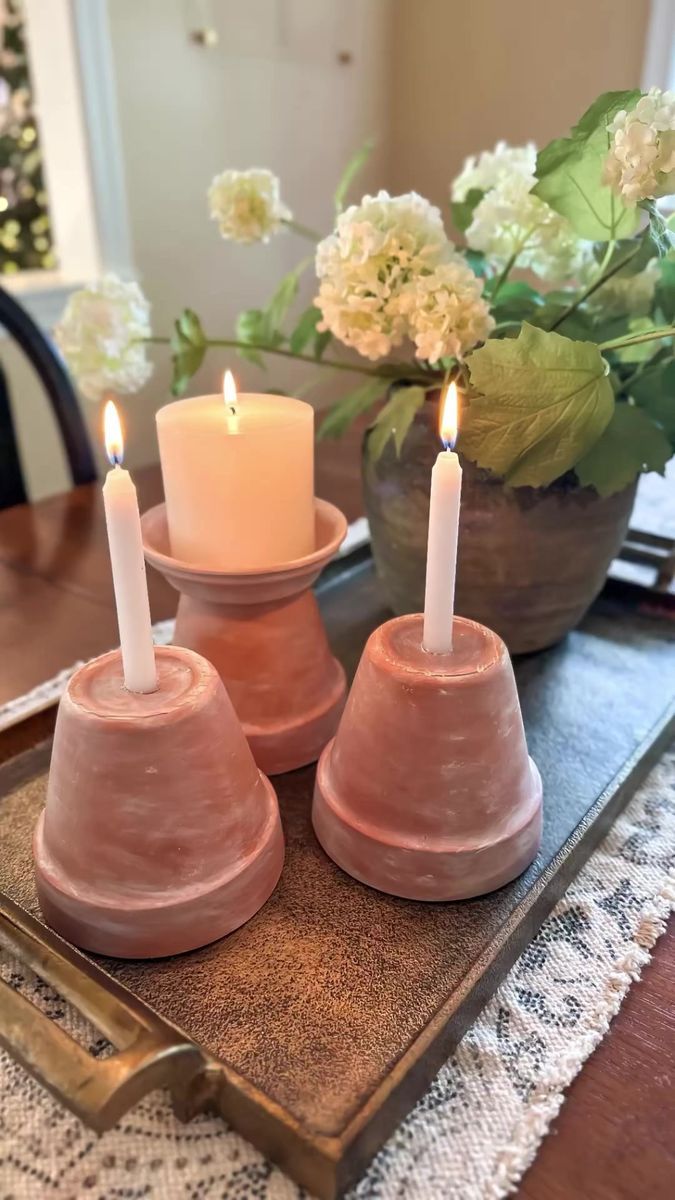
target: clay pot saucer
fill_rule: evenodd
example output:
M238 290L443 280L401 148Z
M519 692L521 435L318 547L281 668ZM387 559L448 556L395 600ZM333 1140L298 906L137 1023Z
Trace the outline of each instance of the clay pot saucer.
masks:
M494 632L472 621L455 617L453 652L437 656L422 650L422 615L399 617L380 626L367 642L335 740L327 745L319 762L313 808L314 829L326 853L350 875L384 892L416 900L458 900L492 891L518 876L535 857L541 837L542 791L538 770L528 755L515 681L506 646Z
M88 663L73 675L61 700L56 725L46 804L35 831L34 852L38 897L47 922L69 940L90 951L122 958L146 958L182 953L216 940L243 924L262 906L276 886L285 855L275 789L257 768L223 684L212 665L188 649L157 646L158 690L150 694L132 694L124 689L120 652L116 651Z
M277 774L314 762L337 726L346 693L346 680L342 667L332 655L311 586L344 539L347 529L346 518L334 505L315 498L316 549L304 558L263 569L223 572L176 560L171 556L165 505L159 505L142 515L145 558L180 592L174 641L203 655L214 664L225 684L259 767L267 774Z

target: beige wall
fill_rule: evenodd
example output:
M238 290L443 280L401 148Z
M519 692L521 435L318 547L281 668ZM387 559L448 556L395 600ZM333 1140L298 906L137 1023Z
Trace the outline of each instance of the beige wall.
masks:
M284 198L298 219L320 231L328 231L333 215L332 195L346 160L371 135L379 145L361 181L372 188L385 184L390 0L214 0L198 6L181 0L108 0L108 6L136 273L152 304L153 331L165 335L184 306L195 308L211 336L230 335L240 309L265 304L282 275L313 249L295 234L282 234L267 245L245 247L223 242L208 215L206 190L214 174L228 167L268 166L281 176ZM63 457L46 401L17 351L0 341L0 352L11 379L13 402L31 496L37 498L68 487ZM156 373L141 395L122 399L128 436L127 462L132 466L157 458L154 416L157 407L171 399L169 355L166 349L153 351ZM278 360L267 375L224 351L213 351L192 383L193 394L219 389L225 364L233 364L242 389L292 389L307 379L305 370ZM211 11L221 36L216 49L204 49L189 41L190 17ZM82 402L97 452L100 444L100 415L97 406ZM308 271L304 297L310 301L314 284ZM330 386L317 391L318 400L331 394Z
M398 192L413 188L442 206L447 204L449 182L467 155L493 146L500 138L516 144L533 139L540 147L553 137L563 135L602 91L640 86L650 0L448 0L392 0L395 77L392 90L391 123L393 145L391 184Z
M345 160L372 133L380 146L369 168L367 182L382 180L386 119L388 57L386 52L388 0L285 0L246 0L245 4L219 0L201 7L213 11L221 38L216 49L203 49L189 42L185 15L191 8L180 0L109 0L135 261L142 285L152 303L155 332L169 333L172 321L186 304L198 312L210 336L231 336L238 311L266 303L282 275L313 250L310 243L294 234L282 234L266 245L241 246L223 242L208 215L206 190L214 174L228 167L268 166L281 177L283 198L299 220L317 230L327 230L332 218L332 194ZM191 387L193 394L220 389L224 366L233 365L240 385L247 390L292 389L307 373L277 359L266 374L224 351L211 351ZM156 352L157 373L142 397L125 405L138 459L155 459L154 410L169 398L168 354ZM353 56L349 65L337 61L342 50ZM308 271L306 297L311 299L312 279Z
M201 7L181 0L108 0L135 261L140 281L152 302L154 331L168 334L172 320L186 304L199 311L208 334L226 336L239 309L265 302L279 277L308 250L296 235L279 236L267 246L242 247L223 242L208 217L205 193L213 174L227 166L268 165L281 176L285 199L300 220L325 232L332 221L332 188L352 150L373 134L379 146L358 187L416 190L444 206L448 182L467 153L491 146L500 136L515 143L532 137L540 144L567 129L599 91L639 84L650 0L470 0L210 0L200 8L212 11L222 37L216 50L207 50L190 43L188 15ZM62 456L45 401L5 342L0 352L7 361L31 493L36 498L67 486ZM155 377L140 396L124 401L131 466L156 458L154 411L170 397L167 351L157 351ZM267 376L236 361L242 387L294 389L308 378L304 368L276 362ZM194 392L218 389L225 364L234 360L224 352L212 352L193 384ZM311 395L319 405L346 385L342 376ZM97 445L100 419L95 406L84 405Z

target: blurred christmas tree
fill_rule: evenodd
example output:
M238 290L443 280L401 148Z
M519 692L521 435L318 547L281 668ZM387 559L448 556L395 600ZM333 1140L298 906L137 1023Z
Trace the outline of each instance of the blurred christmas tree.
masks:
M50 269L55 266L46 191L42 169L42 158L35 118L26 49L26 33L21 0L0 0L0 273L9 274L27 270Z

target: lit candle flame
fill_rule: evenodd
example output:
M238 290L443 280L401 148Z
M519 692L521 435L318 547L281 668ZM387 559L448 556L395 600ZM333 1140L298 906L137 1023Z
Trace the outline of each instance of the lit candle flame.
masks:
M122 430L119 415L113 401L109 400L105 405L104 416L104 437L107 456L112 466L122 465L124 453L124 444Z
M456 383L452 381L447 389L441 403L440 420L440 436L446 448L450 450L454 449L458 434L458 396Z
M223 384L223 392L224 400L228 410L232 415L236 415L237 409L237 391L235 381L231 371L229 369L225 372Z

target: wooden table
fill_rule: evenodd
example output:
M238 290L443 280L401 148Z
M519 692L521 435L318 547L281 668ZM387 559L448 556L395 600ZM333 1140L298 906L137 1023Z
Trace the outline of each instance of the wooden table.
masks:
M673 919L640 983L633 987L609 1034L570 1088L562 1112L516 1194L522 1200L672 1200L675 1190L675 926ZM100 486L90 485L31 506L18 506L0 514L0 703L23 693L77 659L90 657L115 645L117 636ZM358 470L357 435L339 445L320 445L317 466L317 493L337 503L352 521L363 512ZM153 571L149 572L152 613L155 620L174 615L177 595ZM154 466L135 473L142 511L161 499L160 469Z

